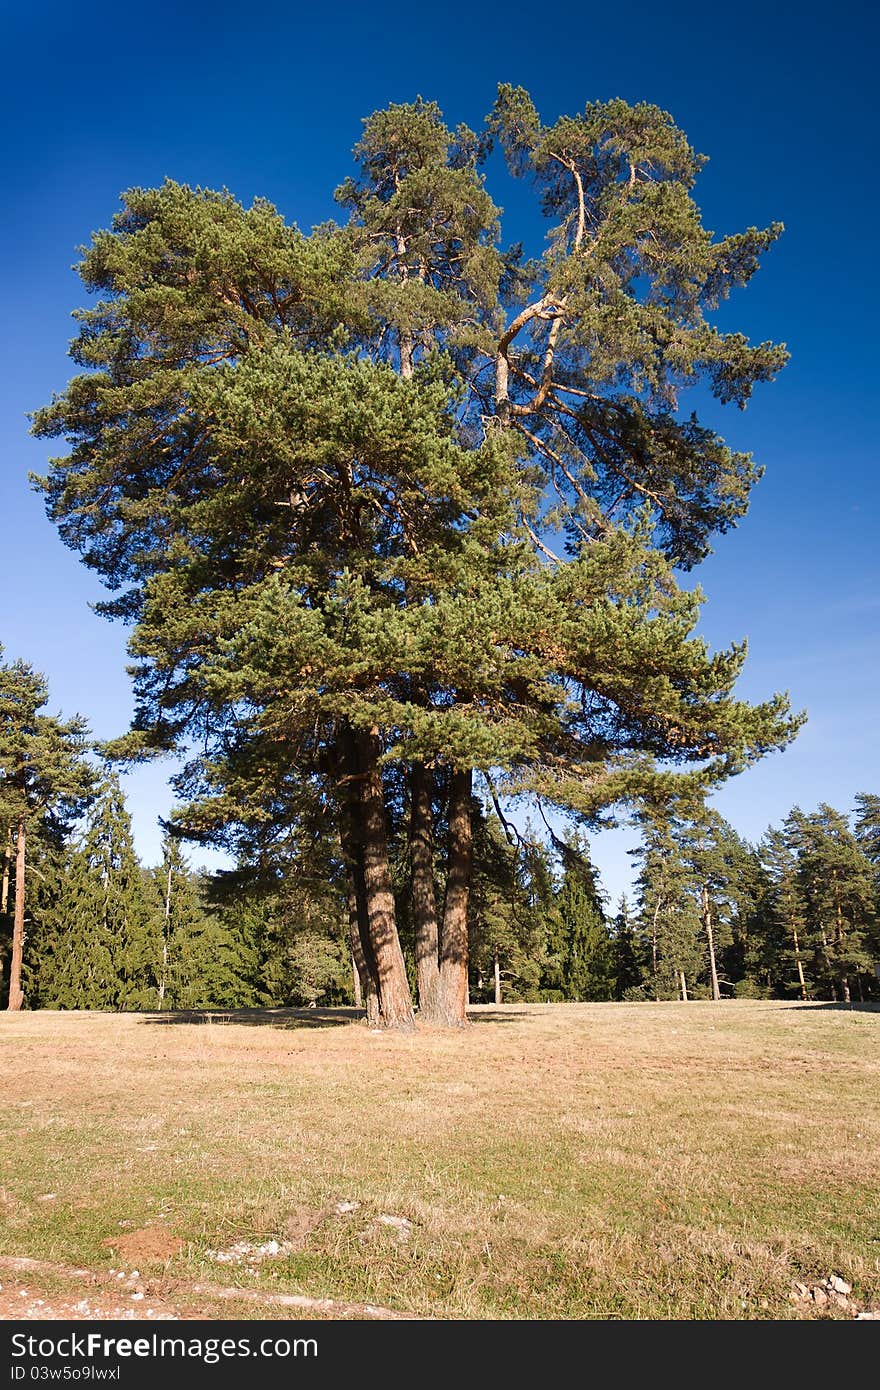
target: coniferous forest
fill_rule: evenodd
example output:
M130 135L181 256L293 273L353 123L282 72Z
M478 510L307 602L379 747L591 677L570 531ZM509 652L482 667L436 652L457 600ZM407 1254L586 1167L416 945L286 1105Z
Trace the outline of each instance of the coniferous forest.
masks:
M607 902L584 835L516 827L490 804L472 801L473 865L468 916L468 999L474 1003L767 998L861 1002L880 998L880 795L861 794L849 815L824 804L809 813L797 807L756 844L748 844L711 808L689 819L639 810L643 842L634 853L636 874L634 899ZM93 758L83 721L54 719L38 712L47 694L43 678L19 663L0 666L3 867L1 908L3 1003L36 1008L154 1011L363 1004L362 984L351 948L346 865L330 831L315 839L304 856L270 875L248 863L211 875L190 869L180 835L166 831L162 863L144 868L135 854L130 819L117 775ZM418 938L411 907L412 853L408 808L402 800L389 811L389 853L396 914L409 985L417 993ZM17 852L23 826L26 852L23 874Z
M66 449L35 482L61 537L108 585L104 614L129 624L137 707L131 730L96 749L83 719L50 716L44 678L19 660L0 669L3 992L9 1007L156 1010L362 1003L371 1022L463 1024L467 1002L761 998L877 999L880 796L860 795L853 811L795 808L757 844L747 844L708 804L713 789L795 738L801 720L779 694L753 705L735 695L745 643L714 654L695 633L703 597L682 580L744 516L761 469L680 404L689 387L738 408L785 366L785 347L719 329L712 316L734 288L745 287L783 229L777 224L716 239L704 226L693 192L703 161L667 114L652 105L600 102L546 127L525 91L503 86L481 132L449 127L433 102L393 105L365 120L352 175L335 192L342 217L305 234L268 203L173 183L128 190L109 230L96 232L78 267L90 305L77 311L76 377L34 420L34 432ZM115 767L173 752L183 758L161 864L141 865ZM548 228L539 257L506 242L484 169L493 150L530 186ZM632 819L641 830L633 901L606 902L588 844L609 814ZM220 846L235 867L207 877L188 866L191 846Z

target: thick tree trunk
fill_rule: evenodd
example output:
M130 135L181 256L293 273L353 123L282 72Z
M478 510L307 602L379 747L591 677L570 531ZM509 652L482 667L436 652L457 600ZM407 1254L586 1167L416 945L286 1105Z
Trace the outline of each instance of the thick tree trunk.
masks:
M348 892L349 939L355 975L357 980L356 1001L359 990L369 1026L379 1027L379 985L370 932L363 864L363 849L361 841L361 818L359 766L354 736L351 730L343 729L339 737L340 803L340 841L347 874Z
M411 768L411 805L410 850L412 870L412 899L418 996L421 1018L428 1022L441 1022L440 1006L439 932L434 887L433 809L430 777L423 763L416 760Z
M348 887L349 940L352 957L355 1001L356 1006L365 1008L368 1026L379 1027L379 1005L378 984L370 939L363 879L362 867L353 862L347 862Z
M11 863L13 856L13 835L11 824L7 831L6 842L4 850L4 859L2 879L2 890L0 890L0 915L6 915L8 911Z
M25 890L25 860L26 838L25 823L23 817L18 824L16 853L15 903L8 1003L8 1011L19 1011L23 1003L23 994L21 983L24 937Z
M354 1004L357 1009L363 1008L363 994L360 975L353 951L352 954L352 977Z
M450 792L448 872L440 954L441 996L442 1021L448 1026L466 1026L468 995L468 926L467 919L472 861L471 791L473 774L469 771L452 773Z
M412 1000L403 956L396 927L394 898L387 844L383 787L378 758L378 739L375 730L369 733L359 732L355 735L360 767L360 839L363 855L363 872L369 930L378 981L379 1005L384 1026L409 1031L415 1027Z
M684 1002L688 1002L689 996L688 996L685 972L683 970L679 972L680 981L681 1001Z
M500 1006L502 1002L501 975L500 970L500 961L497 948L494 953L494 958L493 962L494 970L494 1001L496 1006Z
M711 907L707 888L703 884L702 893L703 920L707 936L709 952L712 995L714 1001L720 1001L721 997L717 973Z

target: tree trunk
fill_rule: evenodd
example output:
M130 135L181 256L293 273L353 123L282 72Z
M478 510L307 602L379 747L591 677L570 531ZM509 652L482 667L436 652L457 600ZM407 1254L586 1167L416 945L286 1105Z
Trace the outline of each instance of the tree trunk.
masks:
M683 970L679 972L680 981L681 1001L684 1002L688 1002L688 996L685 973Z
M13 855L13 835L11 824L7 831L6 842L4 852L4 862L2 878L2 891L0 891L0 915L5 916L8 911L11 863Z
M802 961L800 953L799 940L796 926L792 917L790 923L792 932L796 966L799 980L801 997L803 1001L807 1001L808 995Z
M721 1000L716 964L711 908L707 886L702 885L702 897L703 919L708 941L712 992L713 1001Z
M169 864L166 887L163 929L163 935L160 979L158 987L158 1009L163 1010L167 984L168 950L168 942L170 926L171 893L172 887L172 865L169 859Z
M23 817L19 822L17 836L16 853L15 903L8 1003L8 1011L19 1011L23 1003L23 994L21 983L24 937L25 887L25 857L26 837L25 822Z
M409 1031L415 1027L412 1000L403 956L396 927L395 908L387 843L383 786L378 760L378 743L377 730L368 733L358 732L355 737L360 767L360 837L363 854L363 870L369 931L378 980L379 1005L384 1026Z
M354 1004L357 1009L363 1008L363 994L360 975L354 954L352 951L352 977Z
M348 882L349 941L352 956L355 1000L356 1007L364 1007L368 1026L378 1027L380 1022L378 984L370 939L363 879L362 866L347 862Z
M843 924L843 917L837 878L837 872L834 868L832 871L836 909L836 940L839 948L843 947L845 940L845 934ZM841 979L841 983L844 1000L847 1004L851 1004L851 997L849 981L848 977L844 974Z
M468 771L452 773L450 790L448 872L440 953L441 1005L443 1020L448 1026L466 1026L468 994L468 926L467 919L472 860L471 796L472 773Z
M414 761L411 771L411 809L410 848L412 871L412 902L415 939L415 956L420 1017L429 1022L441 1022L440 1003L439 937L434 886L433 808L429 774L421 761Z
M829 946L826 932L824 926L821 929L821 938L823 950L823 957L829 979L829 985L832 998L836 1003L837 999L837 990L835 985L829 951Z
M651 951L652 955L652 975L656 986L656 981L658 966L658 920L661 902L661 898L658 894L652 921Z
M353 732L345 728L339 737L340 803L340 841L347 874L348 890L349 940L355 974L357 978L356 999L359 991L365 1008L368 1026L378 1027L380 1023L378 978L370 933L363 865L363 849L361 841L361 819L359 767Z
M500 968L500 961L497 948L494 953L494 1001L496 1006L500 1006L502 1002L501 977Z

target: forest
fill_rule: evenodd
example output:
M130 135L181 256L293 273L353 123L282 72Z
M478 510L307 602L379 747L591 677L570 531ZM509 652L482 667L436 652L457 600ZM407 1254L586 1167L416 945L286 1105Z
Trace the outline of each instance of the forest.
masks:
M588 836L576 830L562 838L547 824L521 830L489 803L471 802L474 854L468 917L468 1003L759 998L860 1001L880 999L880 795L861 794L851 817L824 804L809 813L797 808L753 846L712 809L687 821L640 810L634 898L610 905L591 860ZM246 863L212 874L191 870L180 838L167 826L162 863L146 869L138 860L119 776L90 756L84 727L30 711L29 725L10 732L11 720L20 718L22 690L45 698L45 683L21 662L0 666L1 765L4 771L2 913L3 1004L16 1001L37 1008L154 1011L363 1004L361 982L351 948L345 866L330 834L313 843L306 858L269 877ZM409 908L413 868L406 807L402 799L389 807L389 853L401 943L411 989L417 989L416 930ZM27 872L18 880L15 851L22 806L26 808ZM21 904L18 964L12 959L17 904Z
M786 365L786 347L720 329L712 317L782 234L781 223L714 238L692 194L704 161L667 113L647 103L599 102L546 126L525 90L502 85L482 131L449 127L434 102L392 105L364 121L353 173L334 194L344 217L304 233L263 199L246 208L227 193L173 183L127 190L109 229L96 232L78 268L91 305L76 312L75 378L33 418L34 434L67 447L34 482L61 537L108 586L104 615L128 624L137 709L130 731L93 750L84 721L46 715L46 681L20 659L3 666L0 696L0 819L8 1007L171 1009L361 1002L371 1023L409 1031L416 1021L463 1026L469 1001L791 997L850 1000L876 997L880 799L865 793L853 813L794 810L757 845L748 845L708 806L712 790L794 739L803 720L780 693L754 704L735 695L747 645L712 653L696 632L703 595L682 580L744 516L761 467L679 404L690 387L739 409ZM114 767L174 752L183 760L161 865L141 867ZM613 814L641 828L634 901L608 904L589 856L589 838ZM542 255L506 243L485 171L493 154L531 187L547 233ZM235 867L209 878L188 869L186 842L224 848Z

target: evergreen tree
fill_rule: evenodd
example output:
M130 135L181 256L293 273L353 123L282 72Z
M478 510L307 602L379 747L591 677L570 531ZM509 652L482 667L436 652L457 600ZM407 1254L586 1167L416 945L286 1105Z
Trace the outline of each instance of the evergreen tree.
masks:
M0 666L0 833L6 844L1 905L7 920L13 847L15 859L14 896L7 1009L20 1010L24 1001L22 978L26 933L26 870L28 837L36 829L62 831L86 805L92 791L93 773L84 756L88 747L86 723L78 716L68 721L40 712L49 699L46 679L23 661Z
M753 852L722 817L709 807L700 806L680 824L677 837L693 878L708 961L710 990L713 999L720 1000L722 982L730 989L734 982L725 969L725 961L732 965L743 953L748 933L747 923L753 920L760 888L756 876L759 872L759 865Z
M808 1001L814 983L815 951L807 920L807 909L798 862L799 836L789 818L782 829L768 829L760 847L761 858L768 877L768 883L763 903L763 926L760 955L768 978L776 983L777 991L784 995L794 990L803 1001Z
M474 831L475 859L469 918L469 955L473 984L471 998L497 1004L540 999L540 972L545 943L546 904L536 906L533 884L537 863L544 858L543 846L529 838L518 844L497 816L482 812L476 817Z
M697 903L698 883L675 837L673 817L667 808L649 804L638 816L643 832L643 845L632 853L641 867L636 882L639 927L647 944L649 973L647 982L654 999L688 998L688 979L692 984L704 965L700 939L701 925Z
M856 796L855 836L863 854L880 870L880 795L864 793Z
M556 895L547 944L547 958L541 984L551 998L586 1001L611 999L614 992L614 964L611 942L603 908L603 895L585 841L577 838L562 845L563 875Z
M618 999L644 997L643 987L645 966L643 939L636 929L636 924L632 916L627 897L622 894L612 926L612 953L614 988L614 997Z
M90 809L83 837L73 849L41 942L38 999L43 1007L116 1010L147 1010L156 1008L162 956L161 925L154 899L135 854L130 819L117 776L107 774Z
M244 1007L257 1002L251 979L255 963L218 910L208 908L200 878L189 869L176 837L166 833L163 849L163 864L151 874L154 915L161 918L161 937L155 1006L160 1009L182 1010Z
M66 437L72 447L40 484L63 537L121 593L105 611L132 620L139 706L133 734L115 750L134 756L196 740L203 751L178 784L190 803L180 823L203 837L227 837L231 825L292 827L321 807L332 808L346 872L358 969L386 1025L412 1026L412 1003L396 921L386 799L393 777L409 782L413 922L424 1011L443 1023L464 1023L476 774L568 807L589 821L607 807L693 777L705 785L739 770L795 733L783 698L752 707L732 697L745 648L712 655L693 635L701 598L676 586L674 568L692 566L745 511L757 468L693 418L676 418L678 390L702 380L720 400L744 405L756 382L770 379L786 359L783 349L721 332L708 317L733 287L747 283L779 227L712 241L690 193L702 161L662 110L610 101L544 128L525 92L503 87L488 124L515 174L529 173L554 227L546 254L534 264L497 248L498 215L478 166L488 140L447 128L433 102L394 106L369 118L355 152L359 171L337 193L350 223L302 235L262 201L245 210L228 195L178 186L130 190L111 230L97 234L80 267L85 286L99 293L72 352L82 372L35 421L38 435ZM432 878L436 819L444 823L443 903Z
M796 809L789 819L799 839L798 871L817 963L821 968L825 990L849 1004L854 990L861 999L866 988L873 993L876 983L874 964L878 951L874 875L872 864L859 845L845 817L823 802L816 813L805 815Z

